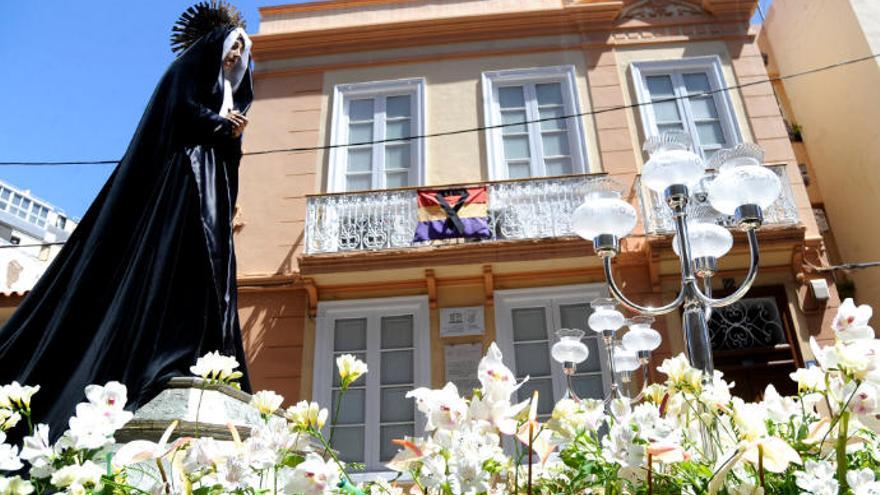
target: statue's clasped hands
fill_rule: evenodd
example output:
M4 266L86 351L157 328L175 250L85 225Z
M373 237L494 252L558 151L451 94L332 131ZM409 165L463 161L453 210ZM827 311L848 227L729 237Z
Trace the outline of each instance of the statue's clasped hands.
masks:
M236 110L232 110L225 116L233 123L233 136L237 138L241 136L249 121L243 114Z

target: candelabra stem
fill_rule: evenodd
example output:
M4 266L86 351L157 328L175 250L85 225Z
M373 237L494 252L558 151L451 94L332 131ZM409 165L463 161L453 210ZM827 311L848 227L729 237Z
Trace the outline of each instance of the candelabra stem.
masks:
M714 367L708 327L706 319L706 308L696 300L691 300L689 305L686 305L682 319L686 347L691 366L701 370L703 375L703 380L711 380L714 373Z

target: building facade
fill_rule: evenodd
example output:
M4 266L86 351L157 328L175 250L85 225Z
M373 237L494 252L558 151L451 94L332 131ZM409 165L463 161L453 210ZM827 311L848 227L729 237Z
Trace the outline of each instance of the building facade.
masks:
M573 234L569 217L592 185L610 179L622 184L642 219L616 259L616 276L634 301L660 305L678 293L679 275L667 209L639 180L645 138L668 129L690 132L702 157L742 142L755 142L765 150L765 164L779 174L784 188L760 231L761 271L755 287L741 304L716 312L711 323L717 366L736 382L740 394L754 396L771 380L784 390L793 367L811 359L808 338L830 341L829 322L839 302L833 284L827 298L816 298L809 281L822 275L804 271L804 257L825 248L772 86L765 82L725 91L727 87L763 81L769 77L749 21L757 2L628 0L336 0L262 8L260 31L254 38L256 99L251 110L245 151L299 148L295 151L247 156L242 164L237 238L241 317L254 387L276 389L290 401L309 398L330 405L337 394L333 358L342 353L356 353L372 370L348 395L335 442L344 457L376 470L395 450L388 440L421 431L406 390L455 380L465 390L473 380L474 359L494 340L518 377L531 376L520 397L540 391L542 414L565 392L560 366L549 359L557 328L585 328L591 299L607 294L601 265L590 244ZM441 195L455 202L467 192L458 212L459 219L482 218L488 228L465 239L430 240L424 225L447 218L445 210L424 199ZM595 335L586 336L592 353L574 381L580 396L602 397L610 381ZM721 295L742 281L749 261L745 237L737 231L733 251L722 259L714 290ZM655 323L665 338L655 362L684 350L679 313L673 313ZM729 226L730 221L704 207L713 220ZM705 203L704 182L697 189L694 200Z
M0 181L0 326L8 319L23 297L33 286L60 250L62 243L66 241L76 226L77 221L49 203L36 197L29 191L21 190L7 183Z
M880 64L875 57L805 77L778 81L773 84L780 106L792 132L794 149L798 165L809 183L807 189L810 202L818 213L828 249L825 256L832 265L880 261L880 238L872 234L880 230L880 219L866 212L872 211L876 195L880 189L880 177L876 172L876 158L880 152L880 133L873 121L880 115L880 95L876 90L880 82ZM803 2L788 0L774 0L760 34L759 44L768 61L770 75L788 74L880 53L880 4L867 0L833 0L821 2ZM880 308L880 267L848 272L837 272L837 283L861 302ZM823 260L815 258L812 263L820 264Z

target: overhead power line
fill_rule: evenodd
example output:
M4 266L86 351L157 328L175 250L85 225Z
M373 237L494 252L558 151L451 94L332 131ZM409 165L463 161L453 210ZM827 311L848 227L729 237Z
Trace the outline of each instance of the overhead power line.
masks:
M387 143L395 143L478 132L533 123L537 123L574 118L636 108L653 104L701 97L762 84L792 79L878 58L880 53L874 53L867 56L845 60L827 65L785 75L732 85L679 97L671 97L648 102L639 102L565 115L513 122L416 135L407 137L318 146L284 148L255 151L242 153L246 156L252 156L282 153L308 152ZM117 164L120 160L68 160L66 161L0 161L0 166L50 166L95 165Z

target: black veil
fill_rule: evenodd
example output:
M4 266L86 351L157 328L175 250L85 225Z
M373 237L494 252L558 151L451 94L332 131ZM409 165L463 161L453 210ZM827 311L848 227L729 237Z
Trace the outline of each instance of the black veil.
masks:
M212 350L237 357L245 374L241 382L246 391L249 387L236 303L235 261L231 221L238 191L238 170L241 154L241 139L233 136L231 122L218 114L223 100L222 68L223 44L233 28L216 28L196 42L171 64L155 90L125 154L65 246L0 332L0 383L17 382L43 387L32 401L35 422L48 422L53 440L63 432L87 384L118 380L128 387L128 409L135 409L155 396L172 376L186 376L198 357ZM234 108L246 112L253 98L250 64L246 59L246 70L234 94Z

